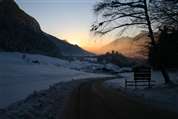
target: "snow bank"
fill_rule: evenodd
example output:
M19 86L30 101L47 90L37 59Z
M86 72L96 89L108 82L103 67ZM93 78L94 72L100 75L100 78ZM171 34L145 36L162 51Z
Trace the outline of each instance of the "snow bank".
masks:
M2 110L0 110L0 118L3 119L19 119L23 118L32 119L48 119L61 118L64 110L65 103L67 103L68 99L70 96L72 92L78 85L87 80L76 80L78 81L62 82L61 82L50 87L49 89L36 92L35 92L29 96L25 99L11 105L7 108Z
M157 71L152 71L152 80L155 80L156 82L154 87L150 89L142 87L140 87L136 89L133 87L128 87L126 90L125 85L125 79L129 80L133 80L133 73L123 73L121 74L122 78L115 79L111 80L105 82L104 85L110 88L112 88L116 90L120 89L130 96L136 97L139 98L144 99L144 102L148 104L152 104L156 106L178 112L178 102L177 104L178 97L177 92L178 94L178 85L176 86L164 85L164 79L161 73ZM170 72L171 80L176 84L178 84L178 72Z

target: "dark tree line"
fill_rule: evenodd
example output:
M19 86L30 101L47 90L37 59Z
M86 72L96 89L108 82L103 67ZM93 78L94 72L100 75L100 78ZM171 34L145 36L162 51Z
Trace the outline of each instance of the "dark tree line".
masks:
M151 64L154 66L157 62L165 79L165 83L171 83L168 73L166 69L167 64L166 63L166 62L170 61L166 59L164 53L167 52L170 56L169 52L174 53L176 52L176 46L175 48L171 50L171 44L170 42L176 41L176 36L173 35L177 33L177 31L172 31L172 33L170 33L164 28L167 27L177 27L178 23L178 1L176 0L156 0L158 1L150 0L101 0L101 2L97 3L94 10L95 12L98 16L98 18L97 22L92 25L91 31L93 31L96 33L101 34L105 34L114 30L119 29L123 31L131 27L137 27L142 28L148 32L148 37L149 35L150 39L148 42L149 56L150 65ZM154 32L158 32L161 27L162 27L165 26L161 31L160 36L158 42L154 36ZM175 40L170 41L170 38ZM170 44L166 44L169 42ZM165 46L168 45L170 46Z

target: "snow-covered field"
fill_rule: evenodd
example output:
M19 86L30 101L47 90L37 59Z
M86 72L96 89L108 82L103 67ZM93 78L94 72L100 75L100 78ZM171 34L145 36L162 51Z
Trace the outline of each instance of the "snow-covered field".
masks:
M56 58L46 57L48 56L34 55L30 55L26 54L24 57L22 53L7 53L3 52L5 53L0 53L0 108L4 108L10 104L22 99L23 99L30 94L35 90L38 91L43 89L47 89L50 85L61 82L65 82L73 80L90 78L105 77L109 76L110 75L89 73L83 72L84 67L88 68L89 63L75 62L70 62ZM74 70L74 69L78 69L79 70ZM81 70L83 71L78 71Z
M23 100L19 103L14 103L20 100L24 99L29 95L36 91L47 89L53 85L58 83L58 85L52 87L60 87L59 92L64 92L57 96L62 98L69 94L65 91L71 91L75 87L76 83L70 83L70 81L82 79L95 78L110 77L111 75L102 74L96 73L91 73L97 71L99 69L106 68L110 70L120 72L119 74L122 78L115 79L106 81L104 85L110 88L117 89L115 90L121 89L129 95L140 99L144 99L144 103L151 104L178 112L178 102L177 104L178 96L178 86L164 85L164 80L160 72L156 71L152 71L152 80L156 80L155 86L151 89L140 87L136 89L132 87L125 88L125 79L129 80L133 80L133 73L122 73L127 72L132 70L129 68L120 68L114 65L110 64L105 65L86 62L84 61L68 61L50 57L39 55L32 55L26 54L25 56L20 53L2 53L1 51L0 56L0 108L4 108L13 103L15 104L9 107L11 108L15 108L20 104L19 110L29 103L23 103ZM170 72L171 80L176 84L178 84L178 72ZM28 98L27 101L31 101L35 98ZM49 100L44 99L44 103ZM72 86L69 89L69 83ZM41 93L38 93L38 96L41 96ZM54 89L48 91L53 91Z
M104 84L107 87L117 90L121 90L125 92L126 92L127 95L132 96L139 99L143 100L146 104L151 104L155 106L162 107L160 108L168 109L173 111L178 112L178 102L177 104L178 98L178 72L170 72L169 74L171 78L171 80L177 85L165 85L164 83L164 79L162 75L159 71L152 71L152 80L154 80L156 81L155 86L150 89L149 88L141 87L137 87L137 89L134 88L136 87L128 87L126 90L125 85L125 79L129 80L133 80L133 73L123 73L120 75L124 77L123 78L115 79L106 81Z

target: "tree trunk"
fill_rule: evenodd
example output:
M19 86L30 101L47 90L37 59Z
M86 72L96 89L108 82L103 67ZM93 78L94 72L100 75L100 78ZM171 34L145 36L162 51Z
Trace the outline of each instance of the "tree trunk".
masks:
M165 84L172 83L170 79L170 77L168 73L168 72L162 64L161 68L161 72L164 78L165 82Z
M145 15L146 19L149 32L149 36L151 41L151 44L154 48L155 46L156 45L153 31L150 19L148 11L147 0L144 0L144 4L145 6L144 11L145 9Z
M144 0L144 4L145 6L144 11L145 9L145 15L146 19L149 32L149 34L151 41L151 46L153 47L154 51L152 52L155 52L156 48L157 50L156 45L154 35L151 23L148 11L147 0ZM171 82L168 72L162 64L161 66L161 71L165 81L165 84L171 83Z

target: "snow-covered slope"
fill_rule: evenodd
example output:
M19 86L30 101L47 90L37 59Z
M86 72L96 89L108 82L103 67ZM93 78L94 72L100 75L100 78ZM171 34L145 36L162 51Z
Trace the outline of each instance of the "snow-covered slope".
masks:
M15 102L18 100L22 99L33 92L35 90L39 90L48 88L49 86L62 81L63 82L80 79L99 77L104 77L109 75L99 74L87 73L82 71L72 70L68 61L63 60L55 58L39 55L33 55L17 53L9 53L3 52L5 53L0 53L0 108L4 107L11 103ZM77 67L73 63L72 67Z

